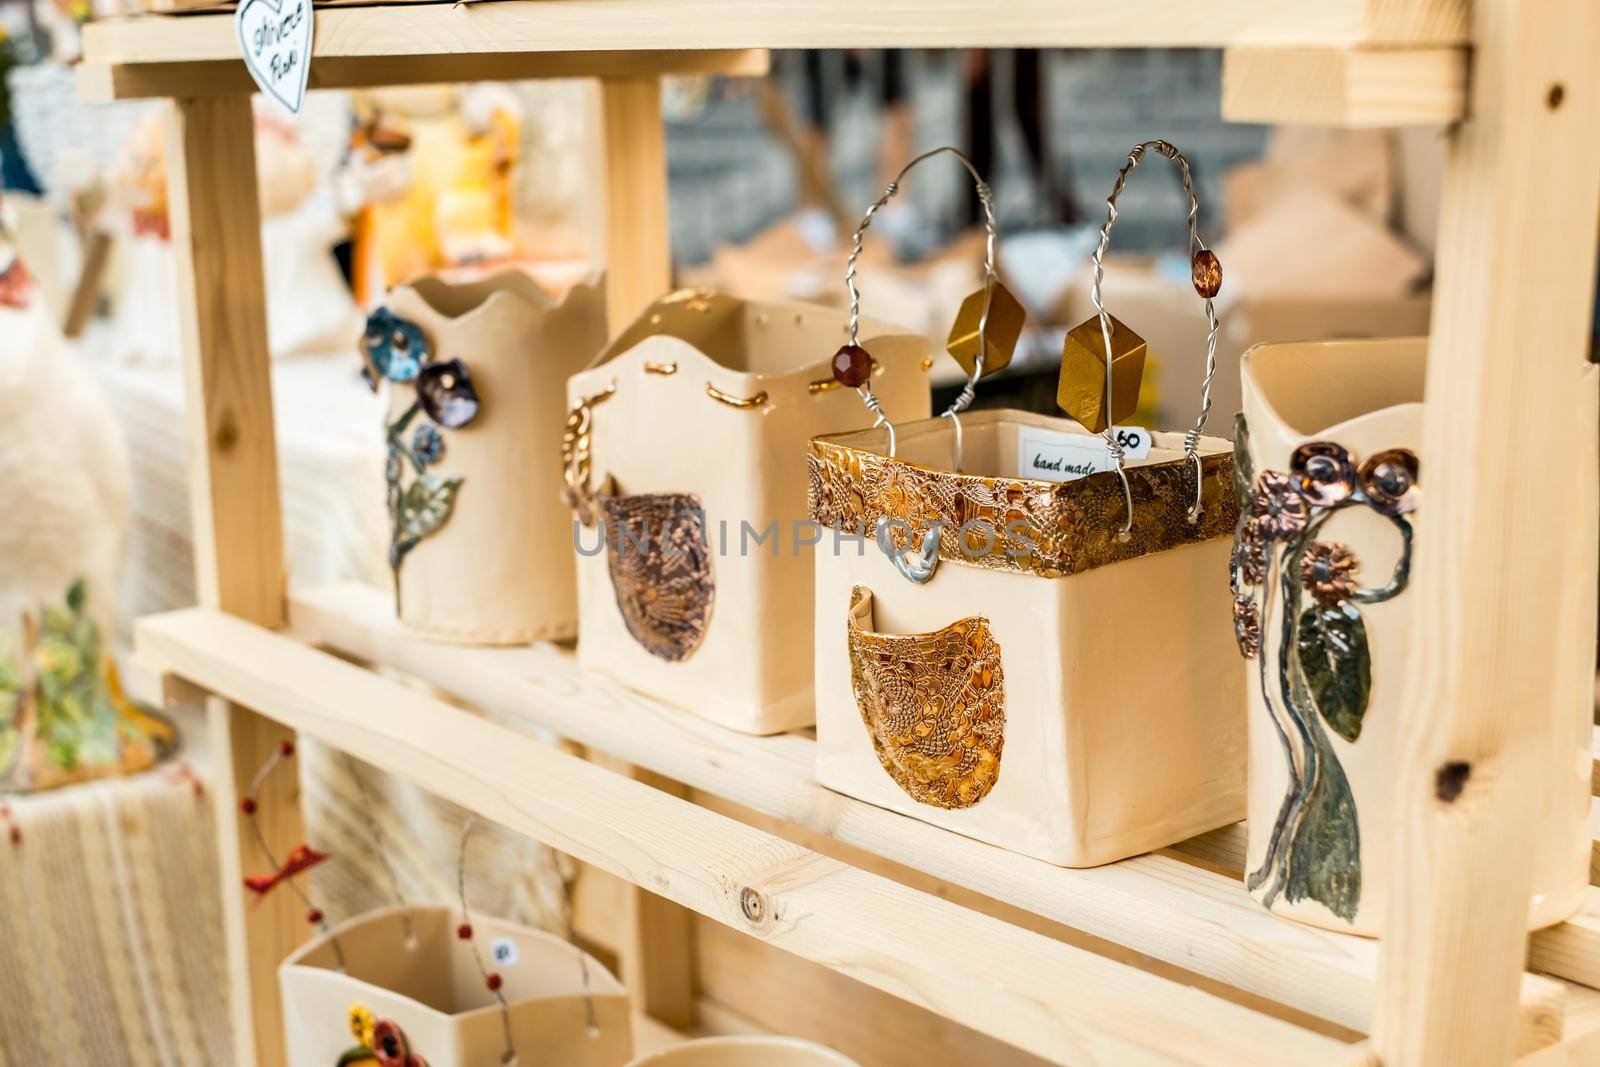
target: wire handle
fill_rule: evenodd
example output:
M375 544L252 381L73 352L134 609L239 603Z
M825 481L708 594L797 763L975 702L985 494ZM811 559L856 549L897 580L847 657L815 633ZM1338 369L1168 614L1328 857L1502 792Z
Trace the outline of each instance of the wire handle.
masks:
M1171 161L1180 168L1183 187L1189 203L1187 218L1191 259L1208 250L1197 230L1198 205L1189 164L1185 156L1171 143L1158 139L1140 143L1131 150L1106 201L1108 212L1100 231L1100 240L1092 257L1093 269L1091 300L1099 318L1106 355L1104 402L1107 415L1112 411L1113 385L1111 322L1102 299L1103 259L1109 245L1111 230L1119 215L1117 203L1130 175L1141 163L1147 151L1153 151ZM1203 470L1198 452L1198 441L1208 419L1211 406L1211 387L1216 368L1216 347L1220 326L1213 298L1202 293L1208 325L1206 365L1201 387L1200 412L1193 427L1185 435L1185 454L1194 465L1196 477L1195 499L1186 515L1190 522L1196 522L1201 514ZM1114 460L1125 498L1125 518L1118 535L1119 540L1127 540L1131 533L1133 504L1130 483L1126 473L1124 448L1116 438L1116 429L1108 418L1103 435Z
M987 330L996 280L995 251L997 229L991 190L971 159L956 147L946 145L926 151L909 161L886 186L879 198L867 209L854 233L844 281L849 293L849 344L859 346L860 294L856 281L858 260L862 253L864 236L876 214L899 192L901 183L912 169L924 161L941 154L953 155L971 175L984 212L985 244L984 277L984 306L979 320L977 355L964 387L941 416L951 419L955 426L957 447L955 467L960 470L961 415L973 402L987 351ZM886 427L889 437L888 457L896 456L896 433L894 425L883 409L881 399L872 391L870 378L856 389L875 419L872 428Z

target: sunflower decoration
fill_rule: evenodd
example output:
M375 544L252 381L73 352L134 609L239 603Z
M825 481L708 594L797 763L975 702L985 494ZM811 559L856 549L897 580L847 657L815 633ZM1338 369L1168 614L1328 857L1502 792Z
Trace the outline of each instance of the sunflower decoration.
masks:
M349 1030L357 1045L341 1055L334 1067L429 1067L421 1056L411 1052L408 1040L402 1029L394 1021L377 1019L367 1007L358 1003L351 1006L349 1013Z
M438 359L421 327L381 306L369 316L361 344L365 362L362 375L375 390L382 381L413 390L415 398L386 428L387 458L385 469L387 505L391 521L390 566L396 577L397 611L399 592L398 573L404 559L420 542L442 528L451 515L463 479L459 476L445 476L435 469L447 454L443 430L461 430L479 417L480 401L468 365L460 358Z

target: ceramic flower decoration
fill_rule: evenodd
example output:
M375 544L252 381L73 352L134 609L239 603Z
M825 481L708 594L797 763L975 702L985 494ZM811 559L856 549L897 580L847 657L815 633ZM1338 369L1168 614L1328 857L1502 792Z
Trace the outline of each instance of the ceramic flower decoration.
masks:
M480 403L468 366L461 359L435 360L431 345L419 326L381 307L370 315L361 341L365 362L364 375L375 390L381 380L412 389L416 398L386 427L387 457L385 473L391 529L389 562L395 578L397 612L399 607L399 570L405 558L420 542L442 528L451 515L463 478L444 475L435 469L446 456L446 441L441 429L458 430L470 425L479 415Z
M1413 533L1407 516L1417 505L1417 459L1409 450L1386 450L1360 463L1342 445L1322 440L1301 445L1291 456L1288 473L1264 471L1252 478L1246 441L1249 429L1240 415L1235 454L1236 489L1242 508L1231 564L1235 632L1242 655L1259 660L1261 691L1288 764L1289 788L1274 821L1262 865L1246 877L1252 892L1265 885L1268 906L1280 892L1291 902L1312 898L1346 921L1354 921L1361 895L1360 835L1354 796L1324 726L1349 744L1360 738L1373 681L1367 633L1360 606L1382 603L1400 594L1408 583ZM1360 584L1360 562L1347 545L1320 537L1324 526L1338 511L1361 506L1387 518L1400 534L1401 552L1387 584L1371 589ZM1268 655L1264 625L1271 616L1274 597L1280 598L1280 631Z

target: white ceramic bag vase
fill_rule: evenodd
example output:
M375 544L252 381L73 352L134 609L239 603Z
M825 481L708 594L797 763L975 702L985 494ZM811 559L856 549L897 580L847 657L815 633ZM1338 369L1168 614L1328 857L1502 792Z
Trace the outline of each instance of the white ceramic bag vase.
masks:
M806 442L812 436L860 426L868 419L852 390L838 387L830 372L830 358L848 333L845 314L830 309L749 302L704 290L685 290L660 299L569 384L568 477L579 519L580 664L586 669L740 731L766 735L812 724L812 532L806 520ZM880 371L874 386L900 410L927 415L929 395L925 339L869 326Z
M333 1067L362 1042L353 1023L360 1017L388 1026L416 1059L403 1062L431 1067L501 1067L510 1041L520 1067L619 1067L632 1057L631 1008L624 988L597 960L584 956L585 978L578 949L553 935L497 920L474 917L477 942L496 953L492 968L502 976L507 1008L504 1015L474 961L475 942L458 939L459 912L444 906L390 907L361 915L298 949L280 968L288 1067ZM415 947L407 947L405 921L409 912Z
M405 625L430 637L473 644L502 645L571 637L576 631L576 584L567 511L560 505L561 471L556 461L565 415L562 399L565 379L590 361L605 341L603 293L596 281L582 283L557 302L520 271L511 271L457 285L430 277L392 291L385 308L371 318L364 344L378 366L400 366L391 377L390 494L399 617ZM447 422L470 401L478 405L464 426L439 425L426 408L400 421L431 385L442 383L431 395ZM418 346L427 352L413 381L400 381ZM427 446L436 441L441 453L432 462ZM456 377L432 375L430 368L456 371Z
M1233 561L1238 641L1247 658L1250 751L1247 886L1271 911L1317 926L1372 936L1378 932L1393 885L1391 824L1396 808L1413 628L1426 624L1407 589L1418 529L1427 522L1427 456L1420 456L1426 339L1262 344L1244 354L1236 465L1243 513ZM1538 834L1529 920L1532 929L1562 920L1575 911L1588 887L1592 642L1575 642L1563 659L1572 698L1563 751L1538 786L1545 815L1530 831ZM1599 473L1594 445L1560 460L1572 466L1573 514L1592 517L1556 531L1548 550L1577 559L1591 548ZM1556 618L1555 629L1588 633L1593 620Z
M794 1038L778 1037L720 1037L693 1041L643 1056L628 1067L859 1067L855 1062L828 1048Z

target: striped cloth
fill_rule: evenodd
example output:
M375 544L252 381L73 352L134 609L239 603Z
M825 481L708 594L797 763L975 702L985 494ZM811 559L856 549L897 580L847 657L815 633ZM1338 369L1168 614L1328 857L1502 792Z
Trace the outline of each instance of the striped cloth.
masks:
M215 889L215 846L209 796L169 764L148 774L9 800L10 818L22 834L19 844L0 831L0 1067L86 1067L95 1063L122 1067L213 1067L230 1062L220 899Z

